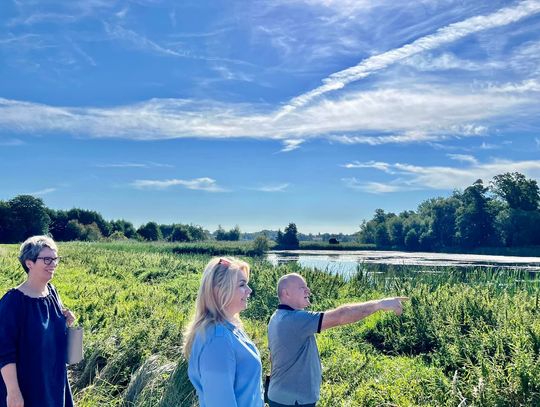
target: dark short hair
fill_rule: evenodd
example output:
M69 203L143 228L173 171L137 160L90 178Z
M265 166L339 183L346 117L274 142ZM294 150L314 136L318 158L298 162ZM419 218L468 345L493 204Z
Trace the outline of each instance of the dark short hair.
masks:
M19 256L19 260L22 266L27 274L29 270L25 262L28 260L35 262L40 253L43 248L47 247L55 251L59 251L58 250L57 246L53 239L47 236L43 235L36 235L38 236L33 236L27 239L21 244L20 249Z

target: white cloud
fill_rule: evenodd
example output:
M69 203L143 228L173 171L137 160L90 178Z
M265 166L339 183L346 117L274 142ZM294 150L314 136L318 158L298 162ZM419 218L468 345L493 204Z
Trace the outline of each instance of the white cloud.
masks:
M485 150L491 150L500 149L500 146L497 145L484 142L482 142L481 146L480 144L480 149Z
M389 173L393 173L390 168L390 164L383 162L378 162L374 161L364 162L364 163L357 161L356 161L342 165L345 168L351 169L362 168L372 168L380 170Z
M55 192L58 189L56 188L48 188L44 189L33 192L28 193L28 195L39 196L41 196Z
M345 186L352 189L355 189L370 193L377 194L395 192L401 191L405 189L411 189L409 188L404 188L400 186L376 182L362 182L357 179L353 177L351 178L342 178L342 182L344 182Z
M173 166L168 164L164 164L152 162L143 163L127 162L123 162L121 163L96 164L95 166L99 168L142 168L159 167L172 168Z
M105 29L110 38L120 40L130 44L137 49L154 53L158 55L173 57L185 58L210 61L223 62L229 62L237 64L244 64L251 65L244 61L197 54L188 49L178 47L175 49L161 45L132 30L127 29L119 25L114 25L104 22Z
M460 59L453 54L448 52L443 53L443 54L436 56L429 54L426 55L418 54L404 60L402 64L412 67L420 71L434 71L455 69L473 71L485 70L487 68L502 68L505 66L501 63L485 62L476 62Z
M205 178L198 178L191 180L172 179L166 180L136 180L131 185L138 189L156 189L161 190L176 186L181 186L193 190L201 190L209 192L227 192L227 190L218 186L215 180L211 178L203 177Z
M470 156L465 156L472 165L465 167L431 166L422 166L403 163L397 163L380 166L383 171L387 172L387 167L399 174L400 178L391 180L386 184L366 182L361 183L354 178L345 179L347 186L369 192L377 193L424 189L446 190L463 189L469 186L478 179L482 179L486 183L496 175L507 172L519 172L530 178L540 179L540 160L514 161L503 159L494 159L490 162L486 163L473 162Z
M494 13L484 16L475 16L439 29L433 34L427 35L401 47L379 54L370 57L364 60L357 65L332 74L323 80L323 85L292 99L281 111L278 116L288 114L297 108L305 105L314 99L328 92L341 89L350 83L366 77L397 62L401 61L414 55L429 50L433 50L467 36L476 33L489 29L507 25L540 12L540 2L531 0L522 2L515 6L501 9Z
M540 92L540 82L535 79L528 79L530 80L525 80L520 83L509 83L501 85L488 87L488 92L499 93L517 93L536 92Z
M254 190L264 192L282 192L286 190L289 186L291 184L287 183L282 183L284 184L270 185L266 185L261 187L255 188L252 189Z
M262 112L263 106L240 104L222 104L209 101L197 101L174 99L154 99L137 104L110 108L83 108L57 107L0 98L0 127L16 132L27 133L59 132L98 138L111 137L146 140L198 137L205 138L221 138L240 137L278 139L284 142L284 151L292 151L309 137L327 137L343 143L361 143L375 145L390 143L404 143L434 141L456 136L479 136L485 133L487 127L475 123L511 116L518 110L523 113L525 107L530 106L530 117L537 117L539 107L536 100L525 95L494 93L485 90L451 90L439 87L419 87L411 89L389 89L364 92L349 92L338 100L322 100L316 104L297 110L292 114L276 119L273 112ZM398 133L372 136L355 135L359 132L384 133Z
M478 164L478 162L476 158L470 155L458 154L447 154L448 157L454 160L469 163L475 165L473 164Z
M279 152L289 152L298 149L300 146L305 140L301 139L290 139L288 140L283 140L284 148Z

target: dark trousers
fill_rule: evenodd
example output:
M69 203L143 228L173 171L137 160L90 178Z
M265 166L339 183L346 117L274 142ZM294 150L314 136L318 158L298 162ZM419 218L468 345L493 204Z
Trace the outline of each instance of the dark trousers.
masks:
M268 403L270 407L315 407L316 405L316 403L310 404L300 404L297 402L296 401L294 405L286 405L274 402L270 400L268 400Z

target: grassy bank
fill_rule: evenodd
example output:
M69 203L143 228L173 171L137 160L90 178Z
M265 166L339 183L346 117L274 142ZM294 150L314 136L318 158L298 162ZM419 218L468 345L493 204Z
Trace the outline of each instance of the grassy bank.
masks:
M268 353L266 349L266 323L276 305L275 284L280 275L293 271L304 273L313 291L313 310L323 310L349 301L360 301L390 295L408 295L411 299L401 319L389 314L377 314L359 323L327 331L318 336L324 378L320 407L359 406L443 406L472 405L479 406L540 405L540 312L538 284L529 274L521 272L448 270L443 273L418 273L415 267L401 267L393 273L375 274L363 269L349 281L323 272L300 269L295 263L274 267L267 262L247 258L253 268L251 285L254 291L248 308L243 315L247 330L261 351L264 365L268 369ZM172 253L173 244L111 243L66 243L60 245L60 253L64 258L53 281L67 305L74 310L85 329L85 360L69 370L77 406L194 406L192 389L186 377L186 365L179 354L183 329L193 305L202 268L209 259L207 254ZM0 249L0 288L2 292L22 281L24 274L17 260L17 246L4 244Z

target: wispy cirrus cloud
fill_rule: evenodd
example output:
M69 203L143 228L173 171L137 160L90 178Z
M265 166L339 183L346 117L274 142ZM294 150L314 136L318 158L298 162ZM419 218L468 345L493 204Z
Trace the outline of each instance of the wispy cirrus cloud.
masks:
M455 136L479 136L486 132L486 126L480 123L503 117L507 117L529 105L531 117L537 117L539 107L537 101L527 94L494 93L481 88L464 93L462 89L452 89L420 86L407 89L388 88L383 90L348 92L339 99L324 100L275 121L273 111L262 105L216 103L211 101L200 101L173 99L154 99L141 103L111 108L83 108L59 107L0 98L0 128L23 133L60 132L97 138L114 137L147 140L193 137L212 138L247 137L282 140L285 145L284 151L291 151L307 138L324 137L348 144L361 143L375 145L389 143L403 143L433 141ZM354 134L361 132L379 132L383 135L369 136Z
M177 179L159 180L136 180L130 185L138 189L151 189L164 190L176 186L180 186L192 190L200 190L208 192L228 192L228 190L217 185L216 179L205 177L188 180Z
M291 185L288 183L283 183L281 184L267 185L259 187L253 188L252 189L256 191L265 192L271 192L269 193L276 192L283 192Z
M287 114L299 107L306 105L314 99L326 93L344 88L348 84L368 76L395 63L425 51L435 49L475 33L510 24L540 12L540 2L533 0L520 2L517 6L504 8L485 16L475 16L439 29L435 33L420 38L410 43L383 53L371 56L354 66L332 74L323 80L323 85L294 98L278 113L277 117Z
M466 60L457 57L453 54L445 51L443 54L435 56L431 54L424 55L420 54L415 55L402 61L402 64L412 67L417 70L422 71L430 71L449 70L453 69L473 71L479 71L487 69L501 69L506 66L500 62L478 62Z
M238 64L252 65L245 61L238 60L209 55L202 55L184 47L179 47L173 48L162 45L134 31L117 24L111 24L107 22L103 22L106 32L110 38L123 41L132 45L133 47L142 51L146 51L165 56L183 58L221 62L226 62ZM240 77L241 73L236 75Z
M474 165L478 164L478 161L474 156L462 154L447 154L448 157L452 159L457 161L469 163Z
M44 189L32 192L26 193L29 195L37 196L41 196L49 194L54 192L57 191L57 188L46 188Z
M385 168L389 168L400 177L390 180L386 183L362 182L353 177L344 179L345 185L352 188L374 193L394 192L399 191L424 189L445 190L464 189L480 178L486 182L490 180L496 175L507 172L519 172L531 178L540 178L540 160L515 161L503 159L494 159L489 162L481 163L468 156L460 156L471 164L464 167L436 166L423 166L404 163L387 163L383 166L379 165L385 173L389 171ZM365 163L367 167L370 163Z
M289 152L298 149L305 140L301 139L289 139L287 140L283 140L284 147L283 148L280 152Z
M363 163L358 161L353 162L342 165L342 167L350 169L363 168L372 168L389 173L394 173L391 169L391 165L389 163L372 161L367 162Z
M150 162L139 163L133 162L121 162L119 163L96 164L95 166L99 168L158 168L162 167L167 168L173 168L173 165L160 163Z
M361 181L354 177L350 178L342 178L342 182L349 188L371 193L376 194L389 193L393 192L397 192L405 190L409 190L412 188L408 187L406 188L402 186L383 183L377 182L367 182Z

